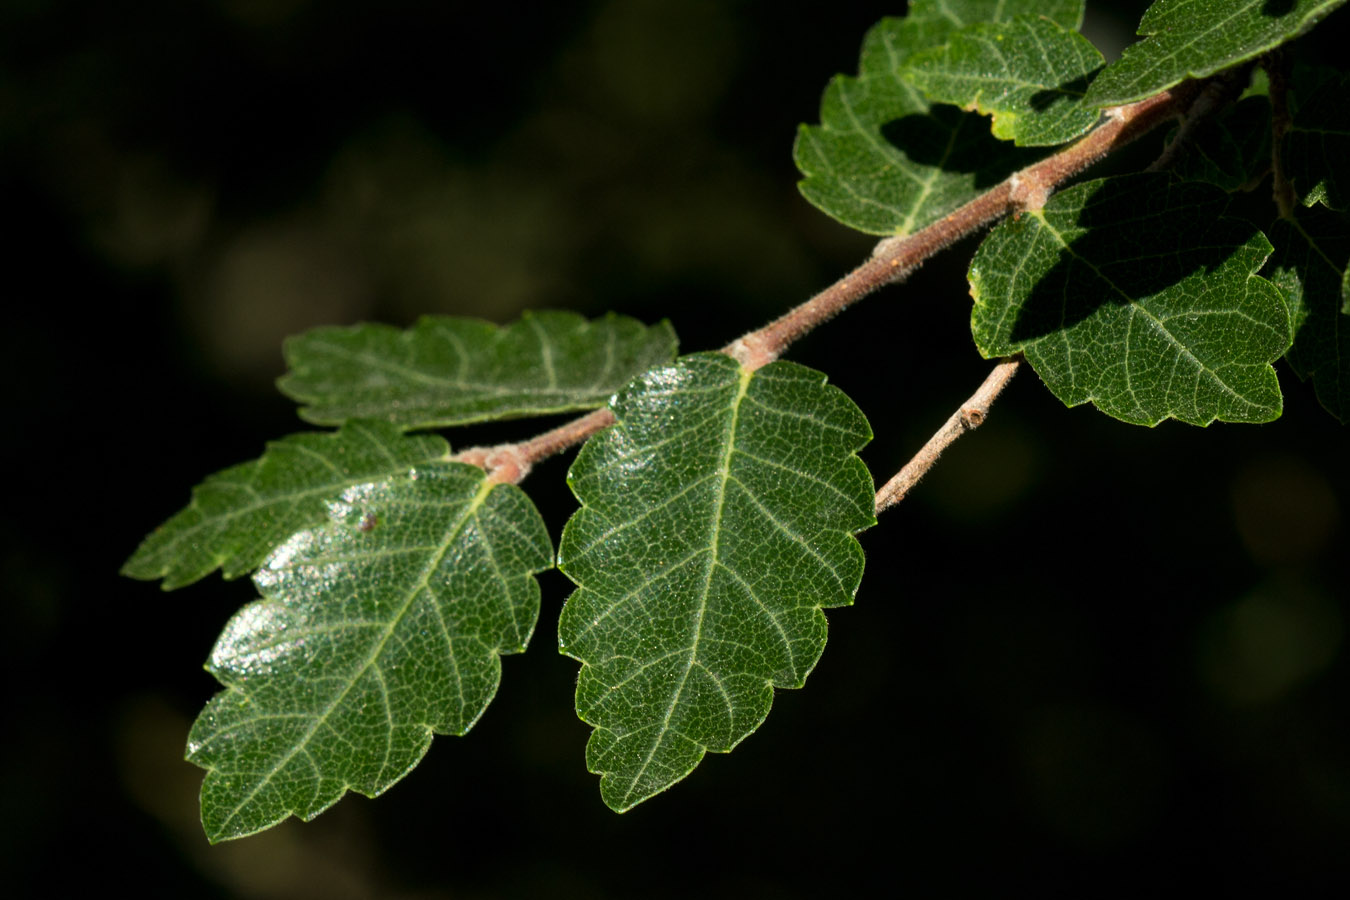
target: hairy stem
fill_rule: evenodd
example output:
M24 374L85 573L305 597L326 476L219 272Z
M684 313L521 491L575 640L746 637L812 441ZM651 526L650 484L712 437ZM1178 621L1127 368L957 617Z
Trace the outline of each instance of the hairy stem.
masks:
M611 411L605 406L522 443L501 445L490 448L474 447L457 454L453 459L482 467L489 473L489 478L500 483L519 483L529 472L533 464L561 452L614 423L615 419Z
M1189 82L1136 103L1105 110L1105 121L1078 142L1010 176L1005 181L913 235L883 240L866 262L812 298L762 328L745 335L722 349L752 371L778 358L793 342L882 286L901 282L925 260L971 233L1016 210L1039 209L1054 190L1098 160L1138 138L1186 108L1199 89L1199 83ZM454 459L483 467L495 481L519 483L534 463L581 442L614 422L613 414L603 408L524 443L465 450Z
M770 324L735 341L724 349L749 369L756 369L779 357L790 344L857 301L884 285L901 282L919 265L943 249L1013 210L1040 208L1054 189L1109 153L1134 140L1185 108L1196 89L1191 83L1130 105L1107 110L1105 122L1074 145L1010 176L1007 180L911 236L883 241L870 259L839 281Z
M877 492L874 509L877 514L901 501L937 461L944 450L960 437L983 424L993 403L1016 373L1021 363L1021 358L1010 358L999 363L979 387L923 446L915 456Z

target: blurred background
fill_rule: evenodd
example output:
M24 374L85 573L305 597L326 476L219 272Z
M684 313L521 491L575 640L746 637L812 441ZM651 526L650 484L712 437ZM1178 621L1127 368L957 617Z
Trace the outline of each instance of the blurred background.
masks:
M201 771L180 760L189 723L217 686L201 667L220 628L253 588L214 577L172 595L115 574L142 536L186 502L191 485L302 425L275 389L282 337L315 325L375 320L405 325L425 311L511 320L524 308L614 309L650 321L669 316L689 351L716 347L806 298L858 262L873 244L816 212L796 194L791 142L833 73L854 71L864 30L903 3L676 0L575 0L531 5L356 0L6 0L0 7L0 173L6 322L0 329L10 473L0 552L4 597L1 876L16 896L62 896L95 880L153 897L800 897L857 893L880 879L897 893L1009 887L1114 889L1196 874L1215 887L1350 878L1350 668L1345 653L1350 436L1285 368L1286 415L1273 425L1137 428L1058 403L1029 372L1018 377L980 432L958 444L907 501L861 537L871 562L855 607L831 612L830 645L805 690L779 693L767 723L730 756L711 755L684 784L621 817L607 811L582 760L588 730L571 712L576 663L555 653L554 623L569 586L556 572L544 576L544 611L530 653L506 659L500 696L468 738L439 737L423 764L376 802L350 795L317 821L210 848L196 818ZM824 371L868 413L878 437L862 454L879 482L890 476L986 375L968 333L967 242L803 341L790 357ZM564 457L541 465L526 483L556 537L571 508ZM1085 30L1114 59L1146 3L1092 3ZM538 426L519 423L449 435L458 446L527 436ZM1157 154L1156 135L1133 161Z

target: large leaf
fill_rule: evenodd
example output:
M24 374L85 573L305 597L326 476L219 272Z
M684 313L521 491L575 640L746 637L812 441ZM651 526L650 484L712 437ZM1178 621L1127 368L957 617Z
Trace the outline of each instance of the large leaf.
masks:
M1350 217L1318 207L1298 211L1296 220L1279 220L1269 231L1275 250L1268 265L1269 277L1285 294L1294 330L1294 344L1285 358L1301 379L1312 379L1319 402L1343 423L1350 424L1350 316L1341 310L1350 307L1350 293L1347 289L1346 277L1350 252Z
M1279 416L1283 403L1272 364L1290 345L1289 314L1277 288L1255 274L1272 249L1263 235L1247 223L1223 216L1228 195L1206 184L1176 184L1164 175L1140 175L1082 183L1054 196L1041 211L1026 213L995 228L978 250L968 272L974 305L971 328L981 352L992 358L1022 352L1056 396L1070 406L1091 401L1106 413L1128 422L1151 425L1169 417L1200 425L1216 420L1263 423Z
M1345 210L1350 191L1350 101L1350 75L1338 74L1314 90L1310 96L1301 100L1285 137L1284 161L1287 172L1304 205L1320 203L1333 209Z
M332 505L329 523L297 534L278 549L254 578L264 598L243 608L225 627L207 667L228 689L210 700L190 731L187 759L208 770L201 792L202 822L212 842L252 834L292 815L312 819L351 789L374 797L404 776L427 751L434 733L464 734L494 696L500 677L500 655L523 651L538 617L539 590L533 574L551 565L551 545L537 510L517 487L489 483L481 469L442 461L421 466L407 474L349 488Z
M912 55L902 69L902 78L921 89L930 100L957 105L993 116L992 131L995 137L1021 145L1042 146L1064 143L1088 131L1100 117L1099 108L1081 103L1091 75L1104 64L1104 57L1081 35L1037 14L998 23L979 22L953 33L946 45Z
M1120 59L1106 68L1093 82L1087 94L1086 102L1105 107L1141 100L1190 78L1203 77L1255 58L1302 33L1346 0L1156 0L1143 16L1137 33L1147 38L1127 48Z
M383 422L353 421L335 433L300 433L269 443L261 458L234 466L211 476L193 490L191 503L150 534L123 567L122 574L143 579L162 578L165 591L199 580L220 566L225 578L233 578L257 568L269 552L296 531L324 522L327 514L326 501L352 485L405 473L416 465L449 457L449 445L437 436L405 436Z
M942 44L954 30L976 22L1004 22L1022 14L1041 14L1067 28L1076 28L1082 18L1082 0L914 0L906 17L883 19L868 32L863 45L857 77L835 76L822 98L820 126L801 125L794 148L794 160L805 178L798 185L806 199L840 222L869 234L908 235L939 219L1038 157L1035 153L1019 151L992 137L982 117L943 106L932 109L918 89L901 78L902 67L912 54Z
M285 354L291 371L277 383L285 394L305 404L300 416L318 424L336 424L351 418L378 418L406 428L442 427L482 421L564 412L601 406L614 391L640 372L672 359L677 340L667 321L648 327L631 318L610 314L590 322L573 312L525 312L520 321L504 327L472 319L428 315L407 331L380 324L318 328L286 341Z
M642 376L619 393L611 405L619 423L586 444L571 468L569 482L582 505L563 530L558 565L579 587L565 604L559 625L559 649L583 663L576 692L577 714L596 728L587 747L588 768L602 775L601 798L615 810L624 811L685 777L708 751L727 752L765 720L776 687L800 687L818 659L827 640L823 608L850 604L860 581L864 558L854 533L874 523L872 480L855 452L871 438L866 420L850 400L815 371L780 361L752 373L721 354L697 354Z

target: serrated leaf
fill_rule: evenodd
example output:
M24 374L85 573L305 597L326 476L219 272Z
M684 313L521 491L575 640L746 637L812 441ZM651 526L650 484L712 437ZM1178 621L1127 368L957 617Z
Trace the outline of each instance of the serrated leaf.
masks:
M1071 407L1089 400L1110 416L1148 426L1170 417L1202 426L1214 421L1262 422L1277 418L1283 406L1273 363L1290 345L1288 312L1277 288L1255 274L1272 249L1267 239L1250 224L1223 216L1228 197L1218 189L1204 184L1178 184L1161 175L1142 175L1086 182L1053 196L1043 209L1004 222L989 235L972 260L969 277L973 297L972 333L986 358L1022 352L1054 394Z
M1104 58L1082 35L1036 14L998 23L980 22L955 31L944 46L913 54L902 67L901 75L933 101L952 104L993 116L992 135L1022 146L1046 146L1064 143L1090 130L1100 116L1098 108L1081 103L1092 74L1104 64Z
M1004 22L1023 14L1039 13L1067 28L1076 28L1082 18L1082 0L1057 0L1045 3L1022 0L914 0L906 17L881 19L865 36L857 77L835 76L822 98L820 126L800 125L794 148L794 160L804 176L798 187L807 200L841 223L873 235L909 235L944 216L1039 157L1039 153L1014 148L992 137L982 117L942 106L933 109L918 89L901 78L901 69L911 55L944 42L953 31L976 22Z
M351 422L335 433L299 433L268 444L262 457L218 472L193 489L191 503L151 533L122 568L122 575L149 580L162 577L165 591L190 584L220 567L225 578L234 578L256 569L271 551L294 532L323 522L327 514L326 501L350 486L403 473L417 465L449 457L449 445L437 436L403 436L395 427L379 422Z
M1270 163L1270 104L1265 96L1252 96L1243 99L1219 118L1200 121L1196 132L1179 147L1175 161L1169 170L1174 176L1187 181L1199 181L1215 185L1231 192L1248 188L1263 174L1268 172ZM1169 144L1174 138L1174 134L1168 137Z
M290 370L277 384L284 393L307 406L299 410L303 419L320 424L336 424L351 418L378 418L406 429L442 427L493 420L558 413L602 406L611 394L638 373L673 358L677 341L668 321L648 327L629 317L609 314L591 322L572 312L526 312L518 322L502 327L480 320L428 315L407 331L380 324L318 328L287 340L284 351Z
M583 505L567 524L560 544L559 567L579 586L566 603L559 624L559 650L583 662L576 691L577 715L596 728L587 746L587 767L602 775L601 796L612 809L623 811L686 777L707 751L727 752L758 727L768 714L775 688L800 687L823 651L827 624L821 609L850 604L862 574L863 556L854 534L874 523L872 480L856 453L872 435L855 404L817 372L781 361L751 373L721 354L696 354L641 376L617 395L611 406L619 423L587 443L572 466L568 482Z
M1137 32L1146 39L1126 48L1120 59L1103 70L1089 88L1085 102L1102 107L1138 101L1176 85L1186 79L1204 77L1255 58L1306 31L1346 0L1156 0L1143 15Z
M1318 203L1336 210L1346 210L1350 180L1350 104L1346 101L1350 93L1350 75L1341 74L1317 88L1311 95L1301 101L1285 136L1284 161L1288 176L1305 207Z
M1346 279L1350 264L1350 217L1325 209L1300 210L1294 220L1279 219L1269 231L1275 250L1267 266L1269 278L1284 294L1290 313L1295 340L1285 359L1302 380L1311 379L1320 404L1343 423L1350 424L1350 317L1343 310L1350 302Z
M249 835L294 815L310 820L351 790L374 797L407 774L428 750L433 734L463 734L474 724L494 695L500 678L500 655L523 651L535 625L540 592L533 574L551 567L551 545L538 511L518 487L491 484L480 469L459 463L441 462L421 466L407 474L348 488L333 505L326 525L296 534L274 553L254 579L264 598L243 608L224 629L207 667L228 689L210 700L190 731L187 759L208 770L201 792L202 821L211 842Z

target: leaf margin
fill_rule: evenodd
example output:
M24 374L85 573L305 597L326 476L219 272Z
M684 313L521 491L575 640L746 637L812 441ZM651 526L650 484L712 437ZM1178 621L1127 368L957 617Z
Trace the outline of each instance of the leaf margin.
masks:
M263 453L254 459L235 464L206 477L191 489L189 503L150 532L121 567L121 575L146 581L162 579L161 589L169 592L196 582L220 569L225 580L232 580L258 569L273 548L284 542L292 532L322 524L327 514L322 504L337 492L384 475L392 475L419 463L450 459L450 445L437 435L406 435L377 420L347 420L338 430L297 432L266 443ZM260 479L284 479L297 471L293 465L288 469L282 459L292 454L323 459L326 466L338 472L336 459L345 456L362 439L389 456L390 468L382 472L368 469L347 477L262 501L212 517L204 509L220 501L220 494L244 492L257 496ZM184 566L186 553L179 549L186 540L195 550L199 533L241 518L256 529L252 516L266 517L272 538L262 545L254 534L250 551L239 533L213 535L215 561L207 566ZM275 507L289 502L294 506L308 500L308 512L297 514L293 508L283 527L277 529Z
M473 317L426 314L405 330L377 321L344 326L321 326L287 338L282 346L288 369L276 382L280 392L300 404L299 416L314 425L335 425L352 418L380 419L407 431L438 429L601 408L610 394L636 373L669 360L677 353L678 339L668 318L649 326L634 318L611 311L591 320L569 310L524 310L516 321L501 325ZM614 347L623 331L632 332L634 362L610 376L608 365L590 385L568 388L555 385L494 389L489 379L470 386L453 382L467 376L466 368L476 362L471 356L494 344L537 340L540 347L538 361L523 356L507 369L539 364L556 381L558 369L552 347L585 331L606 334L606 354L596 354L594 347L574 356L588 360L598 356L614 363ZM453 380L443 374L424 371L416 366L418 356L442 351L436 345L450 345L449 355L436 361L440 367L452 360L457 369ZM502 396L523 395L527 398L497 403L496 408L473 408L472 394L495 391ZM408 397L394 395L409 381L430 382L425 394ZM372 393L359 407L350 398L336 404L326 395ZM531 401L529 393L547 394L551 390L560 399ZM380 374L380 370L397 370L402 381L389 386L390 377ZM332 374L332 367L346 365L357 371L357 375ZM324 361L323 356L358 357L356 363ZM375 352L348 349L363 341L378 346Z
M202 825L212 845L262 832L293 816L309 822L352 792L375 798L400 781L422 761L436 734L464 735L475 725L495 697L501 682L501 656L523 652L537 627L541 593L537 575L554 566L553 545L536 507L518 486L494 482L476 466L452 461L438 461L406 474L403 484L422 482L423 487L458 478L474 489L450 538L445 541L432 565L427 568L425 581L438 571L451 544L461 536L470 519L477 517L490 502L514 504L530 518L531 536L511 526L518 539L534 542L537 558L515 575L522 584L528 621L522 632L517 622L517 643L491 648L487 658L489 685L479 707L455 730L442 730L430 722L415 726L426 730L420 746L401 770L371 790L346 780L324 796L321 778L308 807L302 811L291 804L235 829L228 826L303 748L307 756L309 740L376 661L423 589L414 590L388 625L388 632L349 686L328 707L298 745L222 820L213 813L216 794L231 787L220 766L203 759L206 746L221 736L221 731L211 732L208 720L231 703L250 702L249 688L259 695L268 689L251 676L232 644L235 624L255 613L285 603L277 586L298 557L304 565L314 539L334 538L337 546L355 532L366 532L372 494L389 485L387 479L349 488L329 504L329 521L317 528L298 532L275 552L253 579L262 597L242 607L221 632L205 667L225 688L209 699L190 730L184 759L206 770L201 790ZM266 648L242 656L263 660L265 670L275 662ZM236 726L236 731L269 716L265 714Z
M856 534L876 522L873 505L875 488L870 474L856 453L871 437L871 429L862 413L837 386L830 384L823 373L781 360L751 373L723 353L699 353L680 357L670 366L646 373L617 394L611 405L617 422L587 443L569 471L568 483L579 501L579 508L566 525L559 543L558 569L577 586L564 605L559 622L559 652L581 663L577 687L577 716L594 729L587 743L586 757L588 770L601 776L601 795L606 805L618 812L623 812L668 789L689 775L700 763L707 752L729 752L761 726L772 708L774 689L800 687L818 662L824 649L827 620L823 613L824 608L851 605L861 580L864 559ZM866 501L856 498L867 512L851 530L841 530L838 534L857 566L849 588L837 602L821 602L810 606L810 613L819 633L819 644L813 646L809 661L785 684L776 675L765 682L766 699L753 722L720 746L694 742L698 749L690 751L690 758L679 765L681 772L652 789L637 786L637 782L646 771L646 763L628 788L620 792L616 769L608 768L602 760L608 749L604 743L619 732L612 730L598 713L601 705L586 698L597 678L597 660L589 659L573 626L582 614L580 605L589 593L596 594L588 583L588 575L577 562L583 554L576 553L578 537L587 518L597 515L599 495L580 484L581 479L590 475L588 468L624 438L626 429L634 425L644 413L629 414L629 404L640 405L643 382L662 390L678 377L675 368L696 365L710 365L737 370L740 387L737 402L744 402L749 379L755 376L772 378L784 373L812 382L835 401L850 408L864 429L852 450L843 457L842 464L862 486ZM604 619L636 592L630 592L628 596L619 598L600 618ZM611 554L601 571L608 573L618 564ZM653 744L652 755L658 751L667 731ZM671 702L671 714L680 700L680 688ZM595 626L593 622L583 630L583 638ZM728 712L734 719L736 707L728 705ZM615 468L626 472L630 466L626 463ZM625 502L631 503L631 495L624 491ZM589 544L584 551L588 553L596 544ZM690 648L691 661L698 651ZM650 460L644 459L641 466L650 466ZM613 663L619 657L611 657L605 664ZM633 730L625 727L621 730L625 735ZM651 431L650 424L642 426L644 431ZM733 448L729 445L725 450L729 455ZM729 718L728 728L736 728ZM640 518L647 513L633 513ZM719 528L710 533L722 534Z

